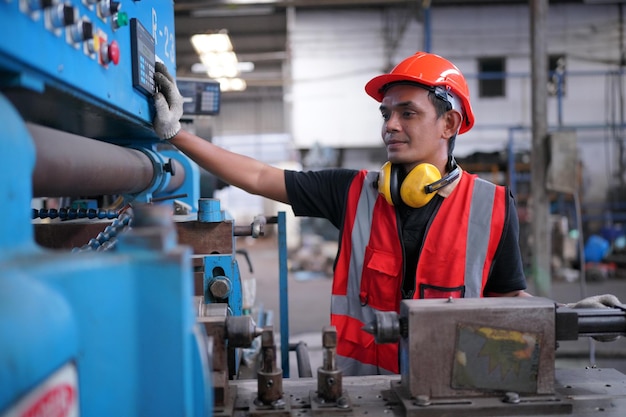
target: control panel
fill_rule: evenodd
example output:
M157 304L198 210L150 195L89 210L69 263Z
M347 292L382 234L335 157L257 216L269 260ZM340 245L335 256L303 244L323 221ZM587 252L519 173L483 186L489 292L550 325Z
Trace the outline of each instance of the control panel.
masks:
M219 115L221 94L220 85L218 81L204 79L186 78L179 77L177 80L177 85L180 92L184 99L183 106L183 112L185 116L204 115Z
M26 120L78 134L114 142L128 142L127 136L138 140L155 138L150 124L153 116L151 97L154 90L153 69L156 60L163 61L171 73L175 73L174 5L172 0L0 0L0 37L5 40L0 45L0 88Z

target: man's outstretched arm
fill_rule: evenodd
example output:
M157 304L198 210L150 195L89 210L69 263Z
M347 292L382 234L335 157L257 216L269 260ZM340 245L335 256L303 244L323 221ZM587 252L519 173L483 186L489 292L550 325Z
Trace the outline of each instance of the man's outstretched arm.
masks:
M191 133L181 129L180 119L183 113L183 98L179 91L175 82L164 64L157 62L155 66L154 80L158 90L153 96L156 113L153 122L155 133L163 140L170 142L200 166L218 177L225 182L253 194L260 195L284 203L288 202L283 170L246 156L223 149Z
M185 130L181 130L168 141L203 168L215 175L227 183L242 189L250 193L260 195L284 203L288 202L283 170L249 157L226 150Z

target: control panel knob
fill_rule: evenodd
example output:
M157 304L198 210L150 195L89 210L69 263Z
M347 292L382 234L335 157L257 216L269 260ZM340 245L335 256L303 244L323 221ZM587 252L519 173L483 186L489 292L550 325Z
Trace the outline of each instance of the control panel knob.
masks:
M121 5L119 1L111 0L102 0L98 5L98 10L101 16L105 17L111 16L119 12Z
M57 28L61 28L75 24L76 18L76 10L71 6L63 4L59 4L50 9L50 21L53 27Z
M74 42L78 43L86 41L92 39L94 35L93 32L93 25L91 22L84 20L79 20L76 24L72 25L70 31L72 39Z
M59 0L27 0L27 4L29 9L32 11L42 10L56 5L59 4Z

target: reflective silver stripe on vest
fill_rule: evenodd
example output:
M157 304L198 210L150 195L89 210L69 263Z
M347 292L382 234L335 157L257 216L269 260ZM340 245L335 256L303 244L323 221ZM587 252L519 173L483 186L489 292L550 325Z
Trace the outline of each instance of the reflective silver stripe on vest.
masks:
M339 295L331 295L331 314L349 316L360 321L365 324L369 323L375 320L375 309L372 309L369 305L363 306L360 303L359 295L357 294L356 298L349 295L345 296Z
M331 299L331 313L341 315L347 315L359 320L363 323L369 323L375 319L374 312L369 306L362 307L360 303L360 291L362 271L364 262L365 250L370 238L371 222L374 208L378 195L378 191L373 187L373 183L377 180L378 172L373 170L366 175L359 198L356 214L351 237L351 244L352 248L349 269L347 295L345 296L333 295Z
M465 274L465 298L472 298L480 297L482 289L482 275L488 248L490 238L491 222L496 185L479 178L475 180L470 209L468 227L466 257Z
M336 357L337 365L337 369L341 371L344 376L376 375L395 375L395 374L383 368L380 368L374 365L365 364L355 359L344 356L338 355Z

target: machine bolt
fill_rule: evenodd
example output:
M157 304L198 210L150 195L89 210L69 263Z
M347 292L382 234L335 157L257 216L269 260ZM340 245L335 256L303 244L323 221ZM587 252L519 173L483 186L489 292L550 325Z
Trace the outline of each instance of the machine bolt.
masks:
M418 406L423 407L429 406L431 405L431 401L429 396L425 395L418 395L414 404Z
M518 393L514 392L506 392L505 395L504 402L512 404L519 404L520 402L520 397Z
M286 402L284 401L285 400L281 398L275 401L271 404L274 409L284 409L286 406Z
M220 300L224 300L228 298L231 292L231 286L229 280L225 277L215 277L213 281L209 284L209 290L212 296Z
M349 402L347 398L342 396L343 397L338 398L336 404L337 407L340 408L349 408Z

